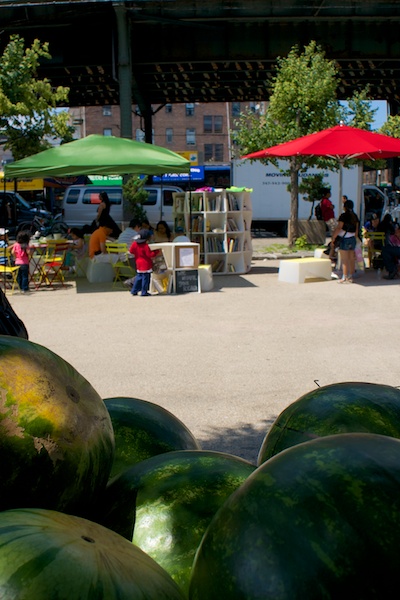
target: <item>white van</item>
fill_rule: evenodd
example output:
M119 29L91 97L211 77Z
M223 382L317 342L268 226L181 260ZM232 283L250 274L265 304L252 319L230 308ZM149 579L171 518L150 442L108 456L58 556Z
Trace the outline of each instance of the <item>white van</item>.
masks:
M99 194L103 191L107 192L111 204L110 215L119 226L123 229L123 219L122 186L109 186L111 187L92 185L73 185L66 189L63 200L63 219L66 224L71 227L82 227L85 225L90 225L96 217L98 205L100 203ZM176 192L183 192L181 188L174 186L162 185L150 185L143 188L150 193L147 199L142 205L146 212L148 220L153 227L161 220L165 220L172 229L173 225L173 194Z

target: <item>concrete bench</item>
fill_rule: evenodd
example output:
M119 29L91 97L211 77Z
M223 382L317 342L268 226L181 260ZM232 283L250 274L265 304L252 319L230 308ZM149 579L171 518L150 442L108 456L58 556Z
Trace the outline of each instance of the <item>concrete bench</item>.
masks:
M307 278L316 278L330 280L332 273L331 261L324 258L310 258L292 259L281 260L280 262L278 280L280 281L292 283L304 283Z

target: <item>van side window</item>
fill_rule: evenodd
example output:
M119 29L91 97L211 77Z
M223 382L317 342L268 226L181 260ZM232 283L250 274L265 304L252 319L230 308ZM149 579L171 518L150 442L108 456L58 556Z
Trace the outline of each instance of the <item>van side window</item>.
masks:
M149 191L149 195L147 199L143 202L143 206L145 206L156 205L157 201L157 190L146 190Z
M163 206L173 206L173 192L170 190L164 190L163 193Z
M78 189L70 189L68 192L66 200L67 205L68 204L77 204L80 192L80 190Z
M99 192L95 192L87 190L85 190L83 195L82 202L84 204L100 204L100 201Z
M105 188L96 188L96 190L92 190L88 189L84 191L82 202L84 204L100 204L100 199L99 195L101 191L106 191L108 195L111 205L120 205L122 201L122 194L121 190L115 190L111 191L111 189Z

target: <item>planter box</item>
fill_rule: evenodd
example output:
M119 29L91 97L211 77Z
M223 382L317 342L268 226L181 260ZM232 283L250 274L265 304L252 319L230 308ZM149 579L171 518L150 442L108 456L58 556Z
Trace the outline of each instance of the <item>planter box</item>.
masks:
M299 220L298 223L299 237L306 235L308 243L313 244L324 245L326 242L326 227L324 221L313 219L315 220ZM288 226L288 235L290 239L291 233L292 223L289 219Z

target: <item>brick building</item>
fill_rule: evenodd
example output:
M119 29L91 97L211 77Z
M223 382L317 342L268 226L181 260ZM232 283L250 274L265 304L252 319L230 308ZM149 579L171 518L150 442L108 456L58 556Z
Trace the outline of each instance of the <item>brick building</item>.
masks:
M231 103L206 103L168 104L158 107L153 106L153 143L179 153L184 153L194 164L203 165L210 169L229 169L232 153L231 131L235 128L235 121L241 112L248 108L252 110L262 112L265 108L263 104L235 102ZM76 129L75 137L78 138L93 134L120 136L120 111L119 106L109 106L102 106L74 108L70 109L72 123ZM132 126L133 138L139 141L144 141L144 127L143 120L137 107L132 106ZM215 185L229 185L229 181L224 181L219 177L215 176Z

